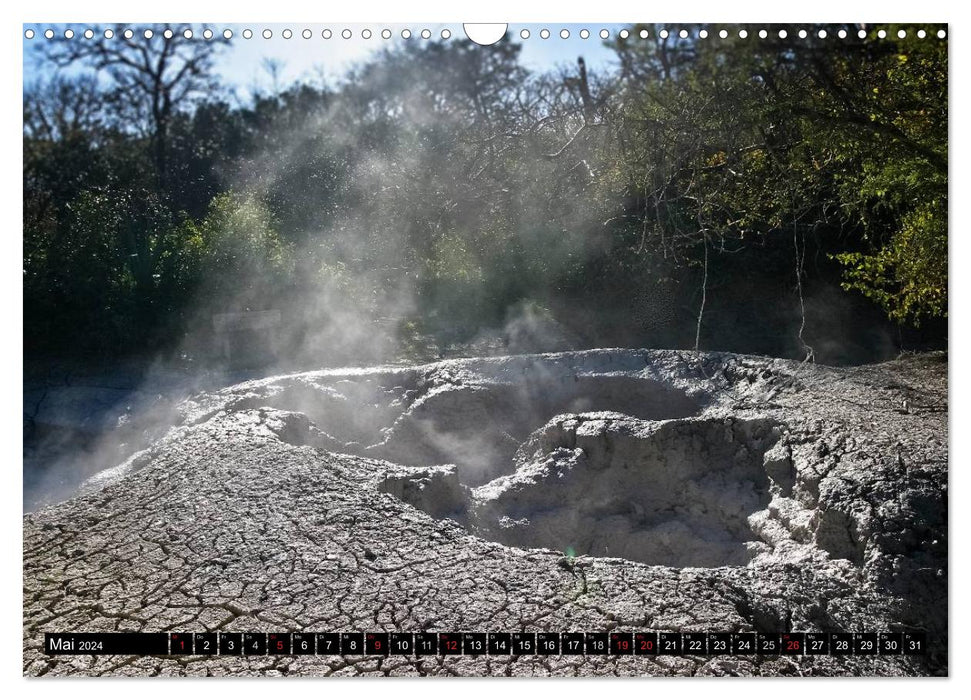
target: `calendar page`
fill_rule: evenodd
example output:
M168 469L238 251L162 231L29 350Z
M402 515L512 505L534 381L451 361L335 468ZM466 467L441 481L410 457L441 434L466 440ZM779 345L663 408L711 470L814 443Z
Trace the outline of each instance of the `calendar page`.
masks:
M23 673L27 676L461 676L483 677L948 676L948 28L947 24L551 23L23 24Z

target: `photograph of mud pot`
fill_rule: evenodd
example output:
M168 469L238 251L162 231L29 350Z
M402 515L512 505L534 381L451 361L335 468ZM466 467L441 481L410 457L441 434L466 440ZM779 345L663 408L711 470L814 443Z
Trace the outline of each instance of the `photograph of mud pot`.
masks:
M23 43L24 526L23 673L29 676L937 676L948 674L947 27L939 25L516 25L480 44L460 25L26 25ZM45 646L45 634L164 633L154 654ZM803 639L803 648L739 647L744 640ZM683 639L676 654L625 643ZM813 638L831 643L826 653L810 653Z

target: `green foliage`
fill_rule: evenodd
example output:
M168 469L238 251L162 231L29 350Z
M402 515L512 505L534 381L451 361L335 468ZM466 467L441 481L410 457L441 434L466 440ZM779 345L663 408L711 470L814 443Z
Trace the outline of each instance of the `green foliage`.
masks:
M940 215L947 210L938 202L932 201L910 211L902 217L901 226L875 254L843 253L836 256L847 267L845 288L858 290L880 304L893 319L918 323L923 317L947 316L947 220Z
M848 27L848 39L835 43L810 36L796 43L770 38L756 42L734 39L718 43L658 38L658 27L648 27L653 40L617 40L626 100L614 119L623 148L605 185L608 189L627 185L641 232L628 240L639 252L653 248L672 255L697 256L699 239L714 238L720 248L734 249L761 239L788 237L797 248L811 235L826 252L845 265L844 288L859 291L880 304L892 320L905 323L947 314L947 44L917 38L912 27L906 39L896 39L897 26L886 26L887 39L878 43L854 40L855 28Z
M858 41L851 25L846 39L738 39L699 41L640 25L612 44L619 60L618 70L598 75L577 64L539 75L526 70L512 41L485 48L461 41L414 43L376 53L335 85L299 84L238 104L216 89L194 102L174 101L162 119L133 121L112 87L88 74L26 89L24 109L24 279L26 344L40 352L79 347L102 354L130 352L178 336L201 307L213 311L289 305L291 299L325 300L352 316L396 328L408 353L422 355L429 334L442 346L498 332L514 312L537 304L554 315L582 304L597 312L576 317L619 342L684 344L680 336L636 335L637 327L686 322L693 343L701 276L709 282L709 304L732 291L755 298L781 278L793 293L805 283L838 281L857 298L867 297L897 323L915 324L947 314L947 44L938 40L899 39L889 24L885 41ZM191 86L196 96L215 83L204 51ZM312 329L328 325L322 307L290 310ZM111 44L101 59L119 62L131 47ZM149 60L143 70L166 68Z
M254 295L286 280L293 269L292 248L280 238L274 218L266 206L254 196L229 192L216 196L211 202L206 217L200 221L187 220L173 233L179 247L168 251L166 262L173 277L184 279L185 288L202 287L207 296L229 301L237 294L252 299Z

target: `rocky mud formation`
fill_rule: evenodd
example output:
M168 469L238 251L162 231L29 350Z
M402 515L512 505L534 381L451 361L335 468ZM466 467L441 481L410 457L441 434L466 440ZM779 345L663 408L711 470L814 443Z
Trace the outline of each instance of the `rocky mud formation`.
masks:
M912 356L880 365L842 369L748 356L668 351L599 350L543 355L445 361L425 366L311 372L248 382L182 402L176 424L149 448L87 481L82 495L24 518L24 673L31 675L934 675L947 673L947 366L944 354ZM925 657L558 657L194 657L44 656L44 631L170 631L927 631L930 654Z

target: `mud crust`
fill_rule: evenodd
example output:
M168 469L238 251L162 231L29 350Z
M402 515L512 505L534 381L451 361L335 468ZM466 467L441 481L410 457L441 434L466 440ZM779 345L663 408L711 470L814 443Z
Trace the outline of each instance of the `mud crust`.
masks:
M525 675L529 676L662 675L943 675L947 673L947 360L943 354L911 356L880 365L841 369L733 354L637 350L599 350L543 355L447 361L418 367L336 370L272 377L193 397L181 404L173 427L147 449L88 481L82 494L24 517L24 675ZM739 630L926 630L931 651L928 657L655 658L643 657L390 657L47 657L41 652L44 631L338 631L351 629L482 631Z

